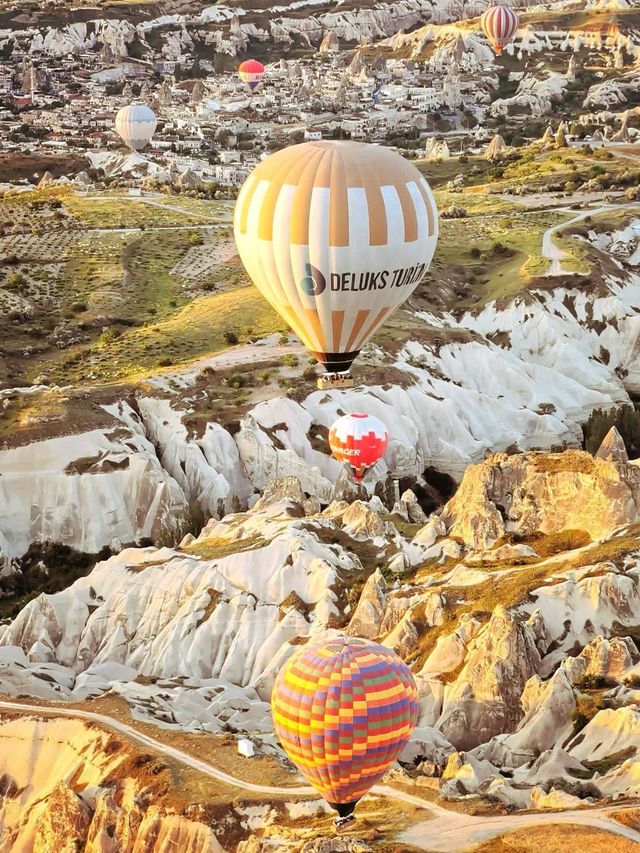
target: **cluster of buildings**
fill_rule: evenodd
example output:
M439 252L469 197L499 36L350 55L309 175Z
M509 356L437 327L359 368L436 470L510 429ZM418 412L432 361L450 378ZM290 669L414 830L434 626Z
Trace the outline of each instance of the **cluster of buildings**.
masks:
M267 65L265 77L258 89L250 93L234 71L204 73L198 62L196 77L184 72L197 66L189 55L155 61L115 56L105 48L51 58L45 51L15 47L7 60L0 60L0 132L6 149L27 153L62 152L66 154L123 150L114 128L114 116L122 105L138 100L148 103L159 118L156 134L145 156L179 172L197 172L201 178L232 186L241 184L249 170L270 151L293 142L331 138L347 138L383 142L410 150L424 147L423 138L441 129L464 130L464 110L482 112L481 103L489 98L478 92L472 69L457 60L454 46L451 62L436 64L392 59L365 46L344 54L327 39L320 51L308 59L282 60Z

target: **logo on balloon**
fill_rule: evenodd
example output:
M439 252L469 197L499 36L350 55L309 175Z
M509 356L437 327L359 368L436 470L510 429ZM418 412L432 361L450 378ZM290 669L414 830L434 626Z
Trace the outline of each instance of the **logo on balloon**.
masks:
M325 277L320 270L307 263L305 266L305 275L300 282L300 288L303 293L312 296L317 296L323 293L326 288L326 281Z

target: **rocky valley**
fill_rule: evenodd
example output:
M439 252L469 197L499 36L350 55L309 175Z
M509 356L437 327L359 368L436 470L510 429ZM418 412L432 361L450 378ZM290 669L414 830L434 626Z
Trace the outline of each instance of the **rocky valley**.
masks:
M520 17L511 42L496 56L480 25L487 3L440 0L245 2L18 2L0 4L0 708L0 852L5 853L271 853L554 853L580 846L594 853L634 853L640 846L640 17L632 0L510 4ZM231 227L239 187L269 154L292 144L350 140L392 148L429 182L439 214L439 238L428 274L365 346L352 367L353 386L317 388L321 370L288 325L249 281ZM358 804L355 821L337 828L331 810L288 759L274 726L271 698L276 678L293 655L320 640L345 636L373 641L395 651L412 673L418 691L418 724L389 771ZM385 454L358 484L332 454L329 429L339 417L358 411L380 419L389 436ZM144 151L125 150L112 128L115 113L133 103L153 112L156 133ZM249 91L235 71L248 58L264 62L264 81Z

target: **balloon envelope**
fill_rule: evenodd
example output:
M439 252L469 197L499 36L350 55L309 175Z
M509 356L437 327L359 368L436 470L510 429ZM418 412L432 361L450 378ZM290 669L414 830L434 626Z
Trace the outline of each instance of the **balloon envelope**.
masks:
M332 373L347 371L367 340L417 287L428 268L437 243L438 220L435 202L428 184L415 166L385 147L350 141L318 141L292 146L275 153L258 165L242 186L235 209L234 230L240 256L254 283L317 359Z
M361 413L353 413L341 417L333 423L329 433L329 443L331 451L334 457L349 468L357 482L361 480L368 469L383 457L388 443L388 433L383 423L376 417Z
M238 69L238 73L241 79L251 90L255 89L264 77L265 69L264 65L259 61L251 59L241 63Z
M115 123L116 130L126 145L134 151L142 150L151 140L156 129L157 121L155 113L145 104L132 104L119 110L116 116Z
M505 46L510 42L517 29L518 23L518 17L515 11L508 7L499 5L491 7L485 11L481 17L481 26L490 44L497 55L500 55Z
M272 693L272 710L276 732L288 756L319 793L342 814L349 814L357 802L385 773L409 740L418 717L418 694L412 674L402 660L390 649L363 639L339 637L303 647L289 659L278 675Z

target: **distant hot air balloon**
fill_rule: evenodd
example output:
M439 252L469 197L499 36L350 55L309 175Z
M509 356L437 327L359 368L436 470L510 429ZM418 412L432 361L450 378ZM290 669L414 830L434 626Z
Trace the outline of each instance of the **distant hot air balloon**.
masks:
M259 84L263 78L265 73L265 67L261 62L251 59L242 62L238 69L238 73L242 81L253 91Z
M140 151L150 142L156 129L157 121L156 115L146 104L136 103L120 109L116 116L115 123L116 130L126 145L133 151Z
M418 717L418 694L412 674L402 660L390 648L359 638L337 638L304 646L288 660L277 676L271 699L275 729L288 756L306 778L343 819L352 814L357 803L387 771L410 738Z
M418 286L428 268L439 236L437 209L429 185L415 166L385 147L352 141L318 141L292 146L272 154L255 168L241 189L235 209L234 228L239 255L254 283L316 358L332 374L348 371L364 344Z
M500 55L505 46L511 41L518 27L518 17L515 11L507 6L497 5L491 7L485 11L481 17L481 26L491 46L497 55Z
M329 444L333 456L347 467L357 482L362 481L366 471L383 457L388 443L388 433L384 424L376 417L361 413L353 413L341 417L333 423L329 433Z

